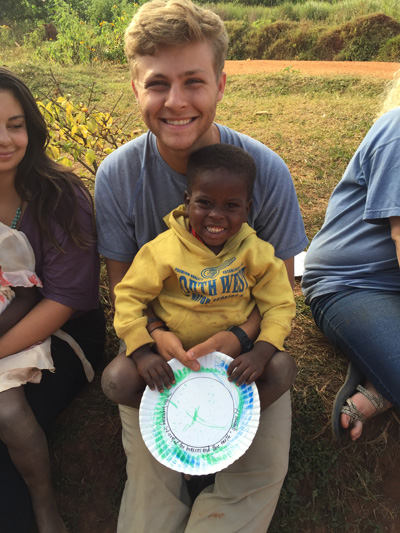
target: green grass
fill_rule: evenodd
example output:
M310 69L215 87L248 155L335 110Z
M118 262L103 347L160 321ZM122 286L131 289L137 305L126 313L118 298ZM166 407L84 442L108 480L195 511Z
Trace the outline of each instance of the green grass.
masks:
M389 478L392 466L399 463L398 440L398 424L389 412L371 423L365 436L357 444L349 443L339 449L333 444L329 427L332 401L345 375L346 363L317 330L297 284L296 289L297 316L287 346L296 359L300 371L293 392L293 429L289 471L270 530L274 533L288 532L383 531L393 523L399 511L398 503L384 489L384 482ZM313 237L322 223L327 202L333 188L340 178L349 160L372 123L379 106L385 83L377 79L341 76L307 77L296 71L285 69L276 75L233 76L229 79L225 96L218 109L218 121L262 141L283 157L292 173L309 239ZM101 393L98 374L93 385L87 388L65 413L54 430L51 441L52 461L58 500L72 533L91 531L108 533L114 530L124 478L124 457L120 441L119 417L116 408L108 403ZM72 67L65 70L55 66L52 75L46 66L26 61L7 64L21 76L35 92L50 94L58 90L71 94L75 100L85 102L91 92L94 79L93 100L99 110L106 111L112 108L118 96L123 95L115 114L123 116L131 112L137 127L143 127L136 107L126 67L106 66L95 69ZM108 316L109 343L105 364L116 352L116 339L112 336L111 311L106 290L106 281L103 272L102 293Z
M288 1L282 2L272 2L278 5L268 5L267 1L255 1L253 6L251 1L244 3L231 2L209 3L209 7L215 11L225 20L246 20L251 23L262 20L273 22L280 20L289 20L293 21L308 20L316 22L325 22L333 25L345 23L357 17L365 16L370 13L383 13L396 19L400 20L400 4L395 0L337 0L327 1L310 0L295 2Z
M400 3L396 0L347 0L282 2L270 0L261 1L246 0L245 4L238 2L204 3L207 7L218 13L225 22L230 41L229 59L296 59L305 60L398 61L400 57ZM137 8L137 4L123 0L90 0L86 3L72 2L76 9L71 11L71 1L57 0L57 8L47 11L47 3L39 20L37 11L21 20L19 10L9 20L0 16L0 54L3 60L18 54L20 45L29 46L31 55L41 58L43 64L55 61L67 64L85 63L89 65L109 61L120 63L125 61L123 50L123 35L128 22ZM57 31L57 38L45 39L44 22L53 24Z

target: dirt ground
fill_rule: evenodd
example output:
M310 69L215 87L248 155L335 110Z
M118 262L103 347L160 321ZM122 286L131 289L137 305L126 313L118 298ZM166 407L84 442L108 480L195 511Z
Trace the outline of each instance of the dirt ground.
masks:
M116 529L117 514L124 482L125 459L121 444L121 434L120 421L117 408L106 401L100 387L101 368L97 373L94 383L86 387L59 419L50 440L52 467L58 503L64 517L67 522L70 533L114 533ZM368 76L392 79L395 72L400 69L400 63L389 63L278 61L248 60L250 61L226 61L225 70L228 75L234 75L278 72L287 69L298 71L303 75L353 75ZM388 472L381 490L400 503L399 483L400 461L395 461L388 466ZM382 531L394 532L400 530L400 523L384 524Z
M298 71L303 75L317 76L320 75L335 75L344 74L351 75L370 76L378 78L392 79L395 72L400 69L400 63L366 62L315 61L300 61L286 60L282 61L276 60L244 60L242 61L226 61L224 71L229 75L233 75L267 73L275 73L287 69Z

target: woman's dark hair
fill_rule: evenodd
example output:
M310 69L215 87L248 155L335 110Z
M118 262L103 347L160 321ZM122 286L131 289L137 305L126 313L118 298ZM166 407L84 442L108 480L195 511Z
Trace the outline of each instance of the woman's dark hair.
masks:
M77 220L78 201L77 196L77 190L82 189L93 210L93 200L80 179L66 167L55 162L45 153L49 140L49 135L45 121L31 92L21 79L6 69L0 67L0 91L9 90L19 102L24 112L28 138L28 143L26 152L18 167L15 179L15 188L21 199L29 204L34 218L42 234L48 237L55 246L61 250L60 246L50 228L49 219L53 219L61 226L68 236L78 247L85 248L89 243L88 236L83 234Z
M236 176L243 177L247 187L247 199L251 199L253 191L256 174L256 166L254 160L247 152L240 148L229 144L213 144L201 148L191 154L188 161L187 174L186 172L188 193L191 193L193 185L199 175L204 172L210 170L214 171L222 168L229 171Z

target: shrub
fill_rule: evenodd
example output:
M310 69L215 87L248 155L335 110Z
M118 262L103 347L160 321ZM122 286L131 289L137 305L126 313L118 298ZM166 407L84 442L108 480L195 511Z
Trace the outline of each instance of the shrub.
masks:
M328 3L324 2L309 1L303 4L296 6L299 12L301 20L304 19L312 21L323 21L327 20L330 16L332 11L332 5Z
M15 42L15 38L12 30L10 26L9 26L5 24L0 26L0 47L3 48L9 47L13 46Z
M56 41L48 42L38 49L38 54L65 65L72 64L84 64L107 60L121 62L125 61L123 42L123 36L130 17L113 3L112 10L113 17L111 23L104 20L95 26L80 19L79 15L63 0L54 0L55 9L54 22L58 32ZM138 8L136 3L132 10Z
M225 26L229 37L229 42L228 59L233 59L238 60L245 59L249 57L247 51L247 37L249 28L249 24L245 21L232 20L225 22Z
M27 19L34 20L40 19L43 20L48 15L48 3L41 0L1 0L0 21L0 25L5 24L18 23Z
M269 48L266 54L264 55L265 59L272 59L281 60L285 59L306 60L313 59L313 52L317 36L310 23L300 23L298 27L274 42Z
M340 28L338 29L328 29L322 32L318 39L316 49L316 59L321 60L332 60L342 51L345 46L345 36Z
M248 57L255 59L262 59L267 56L269 47L277 40L296 28L297 24L293 22L287 22L279 21L272 24L266 23L267 22L254 24L249 33L248 40Z
M82 103L76 105L67 97L61 96L56 99L52 99L46 104L40 101L37 102L40 109L49 127L50 141L46 152L56 161L71 168L75 161L94 176L99 164L107 155L126 142L132 139L138 132L126 133L126 124L124 128L113 122L111 114L89 109Z
M380 49L388 39L400 34L400 24L395 20L383 14L372 14L357 19L345 25L342 30L345 35L346 47L334 58L338 60L351 61L371 61L375 59L378 54Z
M395 20L383 14L372 14L366 16L360 17L337 28L325 30L319 37L315 51L316 55L316 59L325 60L362 61L370 61L376 58L380 49L385 43L390 38L400 34L400 24Z
M377 56L376 55L376 60L379 61L400 62L400 34L388 40L388 41L381 47Z

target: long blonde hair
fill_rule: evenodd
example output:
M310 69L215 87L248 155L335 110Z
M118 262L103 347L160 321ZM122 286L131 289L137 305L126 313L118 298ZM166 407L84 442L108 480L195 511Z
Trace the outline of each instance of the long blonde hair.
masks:
M394 75L394 79L389 83L386 90L383 95L383 102L381 107L377 115L377 118L396 107L400 106L400 69Z

